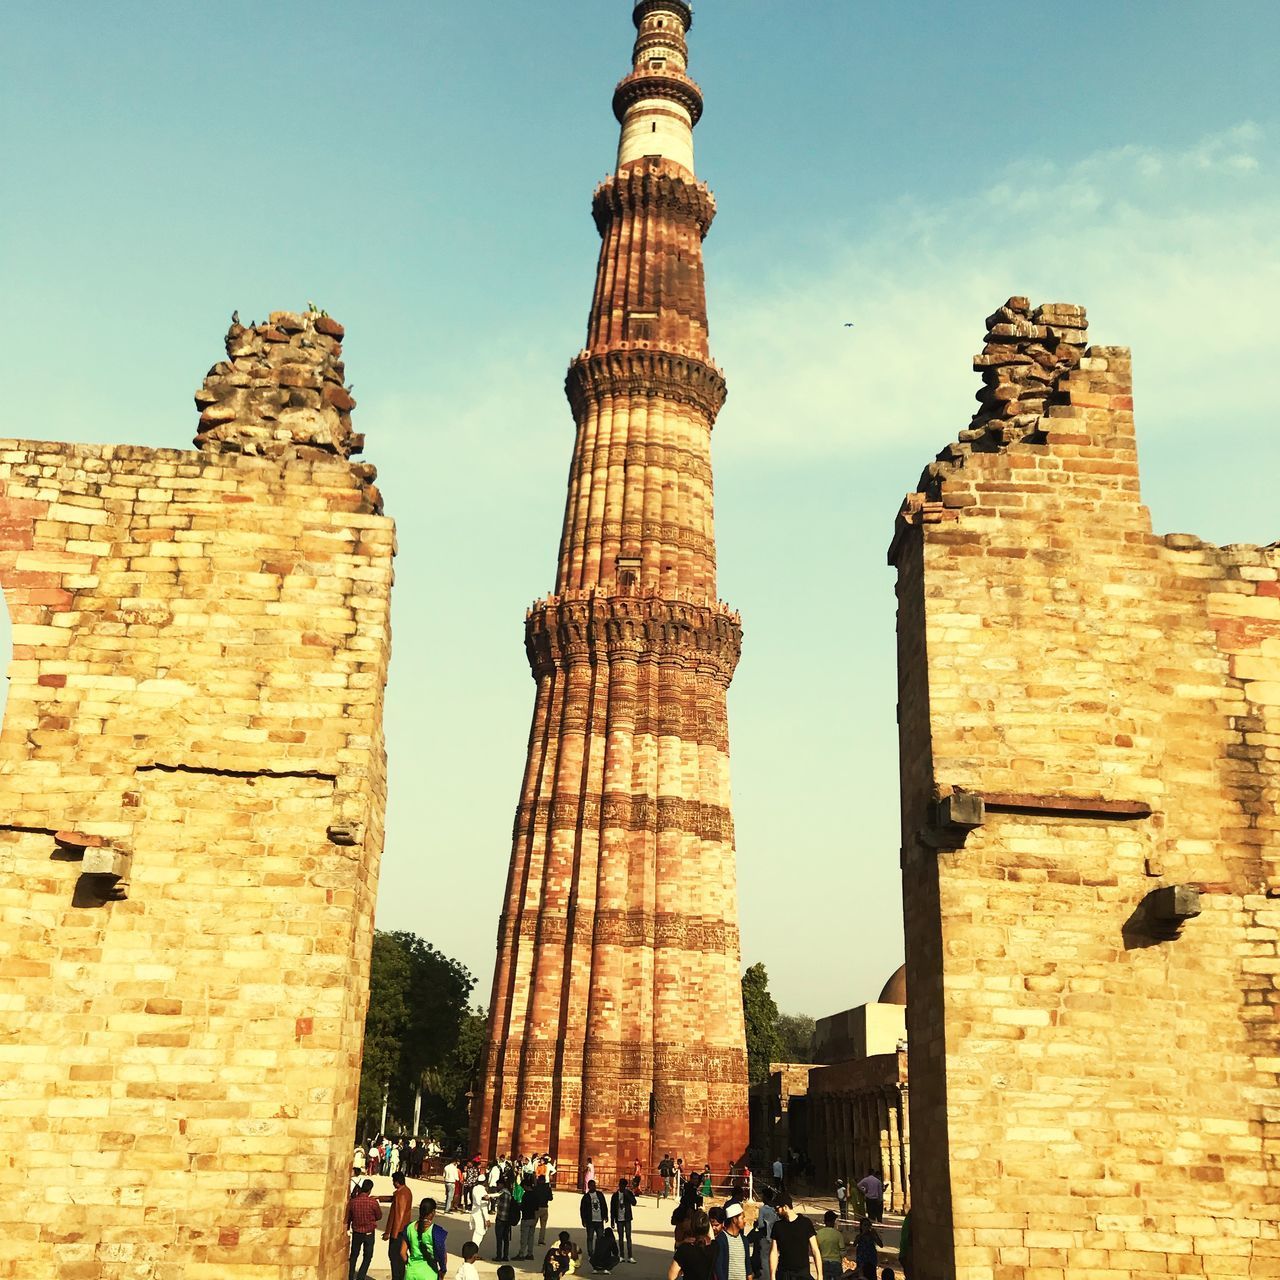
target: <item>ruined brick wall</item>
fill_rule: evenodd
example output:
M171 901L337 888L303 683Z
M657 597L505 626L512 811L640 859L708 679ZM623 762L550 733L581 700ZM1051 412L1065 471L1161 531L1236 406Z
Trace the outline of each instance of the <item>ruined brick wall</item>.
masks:
M1155 536L1139 495L1128 351L1086 346L1083 311L1013 300L990 318L981 407L971 427L931 465L901 511L890 559L898 567L900 727L917 1274L937 1278L1278 1274L1280 1270L1277 1071L1280 1066L1280 836L1280 547L1210 546L1186 535ZM1161 888L1198 889L1199 916L1163 918Z
M386 791L381 716L387 660L393 534L366 466L347 460L349 441L276 430L263 414L244 413L245 436L225 433L198 451L0 441L0 578L13 619L12 687L0 737L0 1138L0 1276L325 1278L345 1275L343 1222ZM301 383L340 363L340 332L317 334L317 317L285 316ZM237 375L218 365L211 382Z

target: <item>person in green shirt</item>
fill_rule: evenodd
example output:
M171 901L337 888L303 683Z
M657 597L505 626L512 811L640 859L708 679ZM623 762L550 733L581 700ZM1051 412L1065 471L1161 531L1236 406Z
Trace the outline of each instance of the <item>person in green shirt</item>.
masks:
M824 1224L815 1234L822 1262L823 1280L840 1280L842 1269L842 1261L846 1247L844 1236L836 1226L837 1216L835 1212L829 1210L824 1215Z
M910 1221L912 1213L908 1210L903 1219L900 1230L899 1251L900 1264L907 1280L912 1280L913 1268L913 1245Z

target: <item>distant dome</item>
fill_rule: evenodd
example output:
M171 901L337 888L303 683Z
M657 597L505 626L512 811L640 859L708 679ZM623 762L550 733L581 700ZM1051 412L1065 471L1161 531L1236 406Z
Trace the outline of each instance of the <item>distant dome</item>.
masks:
M879 997L878 1003L899 1005L905 1007L907 1003L907 986L906 967L904 963L891 977L885 985Z

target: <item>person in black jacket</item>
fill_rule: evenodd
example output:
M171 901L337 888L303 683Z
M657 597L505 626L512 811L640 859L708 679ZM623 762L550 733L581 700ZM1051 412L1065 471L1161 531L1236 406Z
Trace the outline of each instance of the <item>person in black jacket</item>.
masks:
M582 1196L580 1204L580 1218L586 1234L586 1252L588 1259L594 1257L596 1239L608 1222L608 1206L602 1193L597 1190L596 1183L593 1179L588 1182L587 1192Z
M519 1204L520 1233L518 1260L532 1260L537 1215L541 1201L537 1191L534 1175L530 1173L522 1177L521 1186L523 1194Z
M637 1201L636 1194L624 1177L620 1178L617 1191L610 1198L610 1221L617 1235L617 1242L621 1262L636 1263L633 1255L632 1234L633 1211Z
M613 1232L609 1226L605 1225L598 1235L590 1259L593 1271L606 1274L612 1271L620 1261L620 1256Z

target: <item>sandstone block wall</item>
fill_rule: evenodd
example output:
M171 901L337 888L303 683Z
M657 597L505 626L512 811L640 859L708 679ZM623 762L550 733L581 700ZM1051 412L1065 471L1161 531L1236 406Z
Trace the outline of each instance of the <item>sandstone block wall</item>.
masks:
M324 438L276 435L263 415L246 414L244 438L226 433L194 451L0 441L0 581L13 621L11 688L0 737L0 1147L0 1277L327 1278L345 1274L343 1215L362 1037L385 787L381 715L389 647L388 612L394 537L366 468ZM315 333L316 318L285 316L298 336ZM242 446L268 438L278 445L265 458ZM316 353L332 363L340 329Z
M932 464L902 508L890 558L897 568L903 844L917 1274L980 1280L1280 1274L1280 1188L1277 1074L1280 1068L1280 547L1210 546L1189 535L1156 536L1139 495L1129 351L1087 346L1083 309L1013 300L990 318L979 410L970 428ZM1172 918L1166 888L1198 891L1198 914ZM1194 892L1176 904L1195 911Z

